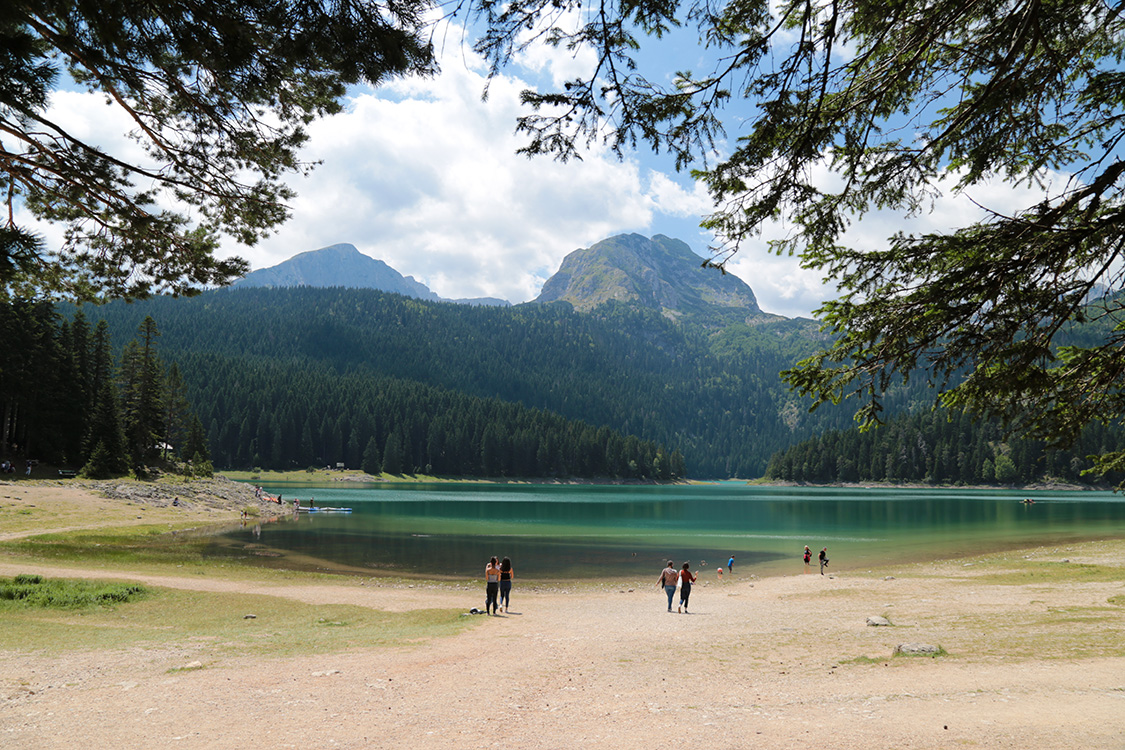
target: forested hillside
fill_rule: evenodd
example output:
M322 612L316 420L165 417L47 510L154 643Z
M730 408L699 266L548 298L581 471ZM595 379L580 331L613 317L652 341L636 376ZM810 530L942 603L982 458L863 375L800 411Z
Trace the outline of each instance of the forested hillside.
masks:
M110 326L102 319L92 331L81 309L66 320L49 302L0 305L0 321L11 346L0 365L0 458L5 466L41 463L97 478L126 475L144 476L150 468L202 475L211 474L211 446L220 467L287 469L342 462L370 473L432 473L463 476L673 478L685 476L682 455L648 441L509 402L454 393L444 389L361 372L343 374L315 361L291 367L260 356L185 352L168 368L163 364L159 329L153 317L145 316L115 358L112 353ZM198 403L209 430L190 406Z
M476 397L422 384L357 372L341 374L319 364L281 365L261 357L235 357L211 354L186 354L181 360L184 371L195 373L193 391L208 429L208 439L216 466L282 469L342 463L375 474L423 473L442 475L494 477L600 477L670 479L685 476L683 457L651 442L510 402Z
M318 372L322 378L339 377L338 388L352 388L362 376L411 382L477 397L517 403L665 446L682 454L690 477L761 476L770 455L779 448L849 421L843 410L821 410L811 417L781 386L776 373L810 348L812 341L787 329L746 328L727 334L717 355L704 334L676 324L659 315L611 303L583 315L564 305L523 305L511 308L476 308L415 300L366 289L224 289L189 299L160 298L87 310L90 317L105 317L113 330L132 330L143 316L152 315L160 324L163 355L182 364L188 389L205 424L214 428L216 462L251 460L253 452L246 446L224 449L222 438L241 431L246 419L262 421L250 373L264 366L280 373ZM327 380L309 406L314 436L338 417ZM279 419L295 400L313 397L296 384L276 389L274 400L262 405L268 420ZM210 366L188 365L188 356L211 355ZM291 440L293 426L282 422L283 439ZM429 419L454 416L436 408Z
M1087 426L1076 444L1067 450L1050 449L1043 441L1006 436L997 421L974 421L968 414L936 409L893 417L885 426L864 433L856 429L828 433L778 452L771 458L766 474L768 479L817 483L858 482L912 482L932 484L1027 484L1049 480L1083 484L1121 483L1122 476L1099 477L1082 474L1094 465L1088 456L1120 446L1125 436L1118 430L1095 424Z

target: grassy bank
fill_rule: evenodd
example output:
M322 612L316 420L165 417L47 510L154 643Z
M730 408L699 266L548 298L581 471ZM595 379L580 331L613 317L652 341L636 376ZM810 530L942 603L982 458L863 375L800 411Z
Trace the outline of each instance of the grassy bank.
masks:
M192 591L147 587L144 595L133 600L109 604L64 604L39 606L12 599L0 599L0 616L6 625L0 631L0 651L55 653L104 649L181 647L194 653L202 649L205 667L230 657L244 655L273 657L343 651L351 648L401 645L458 632L469 624L458 611L422 609L404 613L390 613L364 607L344 605L312 605L272 596ZM121 588L123 584L49 579L41 585L70 590ZM0 590L12 582L0 579Z

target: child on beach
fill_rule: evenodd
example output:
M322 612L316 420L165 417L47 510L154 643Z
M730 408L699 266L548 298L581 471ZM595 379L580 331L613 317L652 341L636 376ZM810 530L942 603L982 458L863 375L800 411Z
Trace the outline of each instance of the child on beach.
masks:
M807 573L811 572L811 550L807 544L804 548L803 556L805 567L805 572Z

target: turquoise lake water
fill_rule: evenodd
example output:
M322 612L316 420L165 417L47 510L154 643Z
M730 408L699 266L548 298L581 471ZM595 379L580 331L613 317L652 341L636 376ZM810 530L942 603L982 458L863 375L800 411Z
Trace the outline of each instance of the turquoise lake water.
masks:
M806 543L815 553L827 545L831 571L864 568L887 563L973 555L993 551L1125 535L1125 497L1108 492L1084 492L752 487L738 481L702 485L638 486L441 484L266 485L266 489L290 502L298 496L304 506L311 495L319 506L352 507L351 514L304 514L277 522L248 526L217 538L209 553L252 558L276 567L381 572L420 577L477 578L489 556L511 556L519 577L546 580L593 578L655 579L668 558L712 575L734 554L734 575L796 573L803 568L800 557ZM1025 496L1036 500L1032 506L1020 502Z

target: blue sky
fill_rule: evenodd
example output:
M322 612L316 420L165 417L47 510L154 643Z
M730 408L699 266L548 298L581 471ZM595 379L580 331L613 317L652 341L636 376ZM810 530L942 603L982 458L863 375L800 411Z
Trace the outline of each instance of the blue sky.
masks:
M435 78L398 80L376 90L357 88L351 92L345 113L313 123L304 157L322 162L310 177L290 179L299 196L291 203L293 218L254 248L226 242L221 254L244 256L255 269L271 266L301 252L345 242L419 280L445 298L496 296L517 303L533 299L567 253L618 233L663 234L683 240L702 256L714 239L698 227L700 218L712 210L708 195L685 174L675 172L669 159L643 151L621 158L596 146L580 160L562 164L545 157L530 160L515 153L524 141L514 133L521 89L554 85L590 69L589 59L542 48L525 55L490 84L487 102L480 99L486 83L484 63L458 44L456 35L450 34L442 52L442 73ZM784 222L765 227L761 239L747 243L727 267L752 287L763 310L788 316L807 316L834 292L816 273L801 269L795 258L771 255L764 241L788 232ZM969 195L949 195L935 202L933 211L907 222L897 215L875 212L853 226L847 238L853 245L875 247L897 230L928 231L948 229L982 213L977 203L1002 211L1031 203L1041 194L995 182L978 187ZM72 132L138 159L138 147L121 137L130 124L105 106L103 97L70 89L57 92L50 108ZM659 54L663 69L700 68L698 49L682 31L640 62L651 65ZM727 135L737 137L739 108L733 107ZM62 237L57 227L40 228L49 243ZM668 60L671 45L682 59Z

